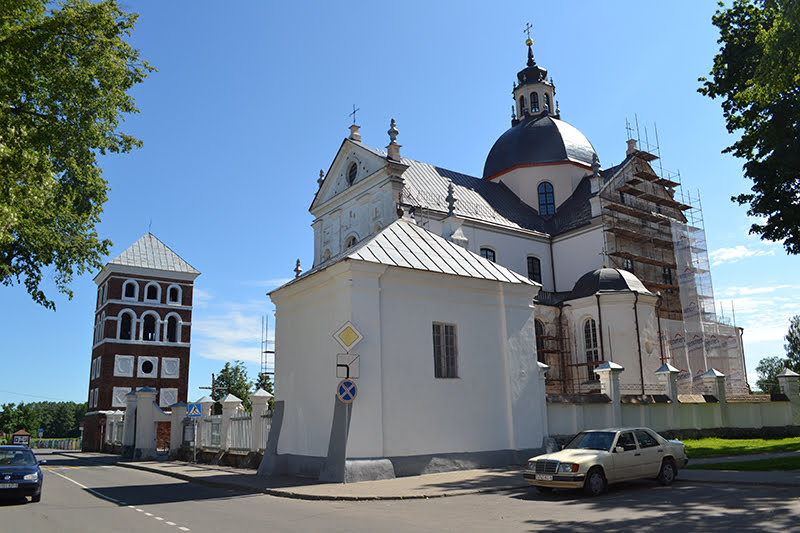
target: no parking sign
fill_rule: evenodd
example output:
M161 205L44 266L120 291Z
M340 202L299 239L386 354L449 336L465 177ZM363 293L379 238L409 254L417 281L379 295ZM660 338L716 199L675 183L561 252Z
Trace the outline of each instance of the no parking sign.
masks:
M357 387L355 383L352 379L344 379L338 383L336 395L337 394L338 399L345 403L352 403L357 396L358 392Z

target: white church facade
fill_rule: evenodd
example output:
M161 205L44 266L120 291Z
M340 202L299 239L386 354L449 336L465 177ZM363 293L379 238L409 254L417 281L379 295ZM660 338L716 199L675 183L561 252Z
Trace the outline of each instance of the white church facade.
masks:
M309 475L331 480L373 479L462 467L505 464L523 460L547 438L547 401L600 393L596 366L609 361L627 368L620 385L624 394L646 397L661 389L654 372L666 363L680 370L679 387L685 394L697 390L698 376L715 367L725 373L728 394L747 392L740 330L716 319L702 228L693 223L692 206L676 197L677 182L650 165L657 157L629 140L624 162L604 170L592 145L581 132L561 119L553 84L534 60L529 41L527 66L517 74L513 123L489 151L482 178L473 177L402 157L393 120L386 152L365 145L355 124L337 153L313 201L314 268L269 294L276 306L276 408L274 449L266 455L261 472ZM337 383L349 376L358 388L351 404L336 398Z

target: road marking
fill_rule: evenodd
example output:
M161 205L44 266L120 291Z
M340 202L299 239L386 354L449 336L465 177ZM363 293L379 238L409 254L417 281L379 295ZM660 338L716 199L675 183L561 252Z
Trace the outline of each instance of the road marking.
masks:
M163 517L157 517L152 514L132 505L128 505L127 503L105 495L78 482L62 474L55 470L51 470L52 473L76 485L94 495L100 498L115 504L129 508L142 513L159 521L164 521ZM182 531L191 531L188 527L180 526L177 528ZM176 526L175 522L166 521L165 523L172 526Z

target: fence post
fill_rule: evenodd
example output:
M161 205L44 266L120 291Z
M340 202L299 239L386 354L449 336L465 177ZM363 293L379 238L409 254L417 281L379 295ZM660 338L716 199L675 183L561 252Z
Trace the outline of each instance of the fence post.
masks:
M171 405L170 438L170 447L168 456L171 458L177 457L179 450L183 443L183 422L188 413L188 405L184 402L179 402Z
M611 414L612 416L611 425L617 427L622 425L621 404L621 394L619 378L620 373L624 371L624 367L611 361L606 361L595 368L595 372L600 376L601 392L610 398L611 402Z
M137 402L136 417L136 441L134 455L134 459L148 459L155 456L155 406L154 402L156 390L150 387L142 387L136 391Z
M712 368L701 376L705 388L708 393L716 397L718 401L720 416L719 421L719 427L728 427L728 419L726 395L725 384L725 375L717 370Z
M129 459L133 457L135 445L135 425L137 405L137 397L134 389L126 395L126 406L123 429L121 457Z
M664 393L670 400L669 407L667 411L667 423L670 429L676 429L676 421L680 420L679 410L677 377L680 372L680 370L665 362L655 373L661 383Z
M204 396L195 402L201 404L201 416L198 422L197 432L195 437L197 440L197 448L201 448L209 446L210 443L205 442L205 431L206 419L212 415L212 411L214 400L208 396Z
M231 418L242 405L242 401L237 397L231 394L227 394L220 402L222 406L222 416L220 430L220 451L228 451L231 446Z
M789 369L784 369L777 377L781 392L788 397L791 406L793 425L800 425L800 385L798 381L800 375Z
M262 416L266 411L269 399L273 397L273 395L260 388L249 396L252 405L251 420L251 451L259 451L262 438L262 428L263 423Z

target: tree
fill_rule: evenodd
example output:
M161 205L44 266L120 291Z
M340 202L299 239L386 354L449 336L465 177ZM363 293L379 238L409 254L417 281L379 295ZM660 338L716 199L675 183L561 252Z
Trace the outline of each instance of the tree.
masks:
M221 387L225 390L214 390L211 397L216 401L218 401L228 394L232 394L242 400L243 406L246 412L251 411L251 404L249 396L254 383L248 379L247 372L244 362L236 360L233 364L226 362L224 367L216 377L215 382L215 387Z
M790 325L787 333L784 338L786 342L784 346L787 356L786 367L800 374L800 315L795 315L790 321Z
M727 130L731 133L741 131L741 138L723 151L747 160L743 166L745 176L753 181L752 192L732 197L739 205L749 204L748 215L759 217L764 221L752 225L750 231L765 240L782 241L787 253L800 254L800 204L796 201L800 193L800 3L795 0L734 0L732 7L719 9L713 17L713 24L719 28L721 49L715 57L709 80L702 77L699 92L712 98L720 97Z
M756 384L759 389L766 394L775 394L780 393L780 389L777 375L781 373L785 367L786 360L776 356L771 356L760 360L756 370L758 374L758 379Z
M138 15L123 12L114 1L65 0L54 6L47 0L4 0L0 15L0 199L0 281L4 285L23 283L34 301L48 308L56 308L41 287L44 271L51 271L56 289L71 298L70 284L74 275L102 268L101 257L107 254L111 241L99 238L95 227L107 197L108 185L97 162L97 155L109 152L123 153L141 145L141 141L117 130L123 115L138 112L134 100L127 92L154 70L124 39L130 36Z

